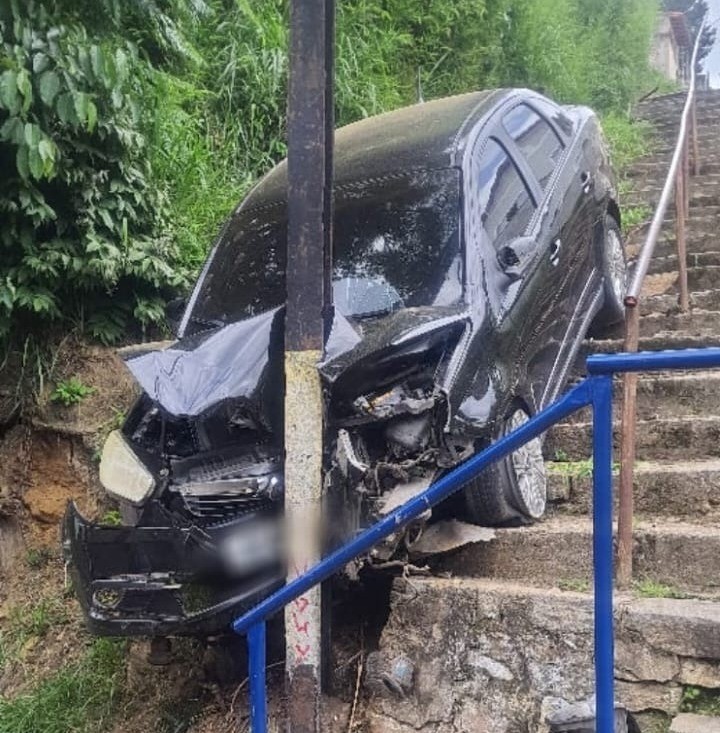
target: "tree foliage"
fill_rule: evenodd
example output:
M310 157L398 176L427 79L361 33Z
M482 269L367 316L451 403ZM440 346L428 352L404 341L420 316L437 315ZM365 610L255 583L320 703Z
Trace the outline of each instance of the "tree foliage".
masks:
M145 326L161 318L163 301L200 266L218 226L252 182L286 154L286 100L288 69L288 0L6 0L0 4L0 161L6 174L0 184L0 330L37 328L40 322L80 328L107 341L120 337L130 324ZM391 0L338 0L336 55L336 116L338 125L416 101L482 88L510 85L538 88L562 102L587 103L601 110L624 111L636 96L652 87L646 60L657 7L656 0Z
M0 329L7 331L13 321L32 328L41 319L69 319L103 340L115 339L133 318L144 325L162 318L162 293L181 282L183 275L177 251L165 224L169 212L162 191L154 185L147 162L147 140L143 132L143 103L150 81L148 67L130 42L107 44L90 36L82 25L57 25L40 3L15 4L2 20L0 29L3 52L0 80L0 166L9 173L0 181L0 208L3 224L0 234Z

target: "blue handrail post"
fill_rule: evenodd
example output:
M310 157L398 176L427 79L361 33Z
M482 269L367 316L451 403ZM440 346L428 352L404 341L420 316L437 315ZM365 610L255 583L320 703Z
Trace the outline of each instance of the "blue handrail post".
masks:
M266 667L266 621L258 621L248 629L247 638L249 657L250 718L252 733L266 733L267 729Z
M613 616L613 513L612 470L613 430L612 419L612 374L592 376L593 438L593 526L595 679L596 683L596 733L613 733L615 729L614 720L614 639Z

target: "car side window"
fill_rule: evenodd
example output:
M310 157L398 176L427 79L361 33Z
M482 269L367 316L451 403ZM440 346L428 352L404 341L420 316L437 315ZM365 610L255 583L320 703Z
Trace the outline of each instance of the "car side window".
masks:
M544 190L554 171L564 150L564 144L549 123L535 111L525 104L520 104L508 112L503 118L503 125L508 135L512 138L532 170L542 189Z
M479 181L479 199L481 222L496 251L508 244L511 240L524 234L536 208L530 193L517 167L505 150L497 141L491 138L487 143L480 159L478 167Z

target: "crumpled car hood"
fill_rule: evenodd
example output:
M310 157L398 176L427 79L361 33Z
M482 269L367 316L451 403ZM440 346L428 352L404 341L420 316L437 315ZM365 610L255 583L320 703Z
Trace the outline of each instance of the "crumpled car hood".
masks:
M127 366L144 391L167 412L178 417L196 417L223 400L240 399L258 401L262 390L282 391L282 383L269 383L268 374L272 367L282 367L282 342L283 308L277 308L248 319L181 339L168 348L131 357L126 360ZM326 344L324 361L319 364L320 375L330 384L348 368L363 361L388 352L430 331L454 327L468 319L463 307L424 307L402 310L371 322L353 323L337 312Z
M126 365L147 395L174 416L195 417L222 400L255 397L269 366L273 325L281 309L279 308L242 321L182 339L169 348L144 354L127 360Z

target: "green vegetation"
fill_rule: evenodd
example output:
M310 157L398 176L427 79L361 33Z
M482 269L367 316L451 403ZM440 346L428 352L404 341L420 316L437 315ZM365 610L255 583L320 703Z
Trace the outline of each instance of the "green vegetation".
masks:
M563 579L558 582L558 586L560 590L568 592L577 592L584 593L590 591L590 581L586 579Z
M64 381L60 381L50 395L50 400L54 402L58 402L67 407L77 404L87 397L95 392L95 388L85 385L77 376Z
M93 641L81 661L65 666L27 693L10 700L0 696L0 730L15 733L65 733L72 731L79 733L107 730L105 723L117 714L117 706L123 670L124 644L120 641L100 638Z
M0 335L37 334L48 327L58 333L74 330L108 343L142 333L162 321L165 299L187 286L205 256L219 225L252 182L285 155L288 0L11 0L0 7L0 159L7 174L0 185L0 208L5 226L0 234ZM539 89L562 102L590 104L603 115L607 134L620 166L644 150L646 131L629 123L627 112L635 98L657 85L646 64L657 0L386 0L351 0L338 4L336 93L338 125L414 101L486 87L516 84Z
M675 588L656 581L647 579L637 582L634 586L635 592L642 597L647 598L668 598L681 599L689 597L687 593Z
M653 213L650 207L646 205L639 205L631 207L625 207L622 212L622 223L623 233L626 235L631 231L649 221Z
M702 688L694 686L686 686L683 691L683 695L680 708L681 712L690 712L703 715L716 716L720 715L720 690Z
M28 645L33 645L37 640L42 638L51 628L66 623L68 619L61 601L45 599L37 603L12 609L8 619L0 633L0 668L9 661L17 659ZM0 726L0 731L5 730Z

